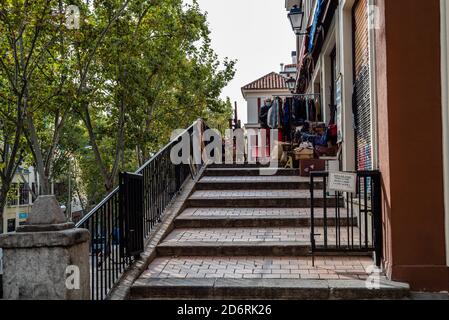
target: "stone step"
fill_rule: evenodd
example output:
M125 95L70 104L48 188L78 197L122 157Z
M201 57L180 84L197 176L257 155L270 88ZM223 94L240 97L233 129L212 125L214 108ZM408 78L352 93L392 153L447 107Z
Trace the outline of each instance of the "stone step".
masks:
M380 288L372 291L366 287L365 281L361 280L314 280L292 279L186 279L167 278L169 279L138 279L132 286L130 290L130 299L213 299L246 299L297 300L350 300L383 299L389 300L396 299L406 299L410 293L410 289L408 285L385 280L380 283Z
M261 228L238 228L234 227L228 228L178 228L173 230L157 247L157 255L162 256L240 256L244 255L263 256L307 256L311 253L310 237L311 229L306 227L275 227L274 226ZM332 244L336 242L337 229L333 227L327 227L327 234L328 243ZM324 244L324 228L317 227L315 230L316 234L315 239L318 246ZM348 242L348 235L346 226L339 228L341 244L344 245ZM353 253L359 255L365 255L368 253ZM354 232L358 233L358 228L354 227Z
M288 209L282 208L239 208L235 209L223 208L187 208L183 213L176 218L174 222L175 228L233 228L244 227L248 228L279 227L310 227L311 223L310 210L297 208ZM336 226L337 222L335 212L327 212L325 220L323 209L316 209L315 216L315 226L320 227L326 225L330 227ZM350 225L357 226L357 217L346 217L346 213L345 209L341 209L341 213L340 225L344 226Z
M310 192L303 190L267 190L203 190L195 191L186 202L187 207L199 207L203 208L207 207L214 208L219 207L242 208L310 208L311 205ZM337 206L337 201L334 197L329 198L325 201L321 192L315 192L315 208L321 208L326 203L328 208ZM343 207L344 204L341 198L338 206Z
M223 168L264 168L269 167L269 164L254 163L250 163L246 162L243 164L236 164L238 163L228 164L224 163L226 161L224 160L223 159L223 163L220 164L215 163L211 164L208 165L208 168L212 168L216 169Z
M282 169L260 168L251 168L231 167L226 168L207 168L204 173L204 176L299 176L299 169Z
M269 256L269 255L278 257L293 256L306 256L310 255L311 249L309 242L251 242L193 242L191 241L187 243L183 242L178 243L170 242L161 244L157 246L157 255L160 257L171 256L175 256L179 257L184 256L245 256L249 255L260 256Z
M369 298L386 299L400 299L409 296L409 285L388 281L383 274L379 275L380 289L370 290L366 287L367 269L374 263L370 257L316 257L314 267L310 257L288 257L282 258L269 256L261 257L248 256L240 257L218 257L160 257L152 261L147 269L132 286L130 291L131 299L181 298L190 299L337 299L365 299Z
M297 176L205 176L196 185L195 190L255 190L278 189L293 189L310 190L310 178ZM314 184L316 190L322 188L322 183L317 182Z

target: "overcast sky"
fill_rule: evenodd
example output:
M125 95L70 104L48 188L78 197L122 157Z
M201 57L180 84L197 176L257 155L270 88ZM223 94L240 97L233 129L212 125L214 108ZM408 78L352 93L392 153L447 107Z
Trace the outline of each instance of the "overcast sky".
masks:
M197 0L203 11L208 11L208 20L212 34L211 35L213 47L221 59L225 57L238 60L236 67L237 71L234 79L223 91L223 98L229 96L233 102L238 101L238 117L242 120L242 124L246 124L246 103L241 93L241 87L273 71L280 72L280 63L291 64L291 51L295 51L295 37L289 23L284 5L284 0Z

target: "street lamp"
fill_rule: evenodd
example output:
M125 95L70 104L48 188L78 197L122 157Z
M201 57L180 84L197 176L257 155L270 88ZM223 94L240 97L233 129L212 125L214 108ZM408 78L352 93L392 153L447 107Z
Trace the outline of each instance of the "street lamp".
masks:
M286 82L287 86L290 91L291 92L293 93L295 91L296 87L296 80L294 78L290 77Z
M290 10L290 11L288 15L293 31L298 35L304 35L308 33L302 33L303 22L304 18L304 11L296 5Z

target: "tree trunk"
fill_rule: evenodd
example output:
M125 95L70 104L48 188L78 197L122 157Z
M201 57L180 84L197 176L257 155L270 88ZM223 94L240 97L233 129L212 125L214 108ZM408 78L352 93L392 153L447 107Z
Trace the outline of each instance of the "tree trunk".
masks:
M103 179L104 185L107 191L111 191L113 187L110 180L109 174L103 161L97 142L96 135L92 126L90 115L87 102L82 102L82 107L83 117L82 117L89 134L89 138L95 158L100 170L100 173Z
M43 157L41 148L39 142L34 124L33 117L30 113L27 116L27 128L28 133L27 137L28 143L32 152L39 178L40 183L40 187L39 194L42 195L46 195L50 194L50 185L49 178L45 169L45 165Z

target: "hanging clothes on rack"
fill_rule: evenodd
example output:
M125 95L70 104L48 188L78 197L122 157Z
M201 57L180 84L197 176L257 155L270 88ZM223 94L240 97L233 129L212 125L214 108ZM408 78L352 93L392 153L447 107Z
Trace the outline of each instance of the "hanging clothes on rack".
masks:
M287 98L285 101L283 108L283 119L284 135L284 139L287 143L291 141L291 128L294 118L293 120L293 115L291 105L291 98Z
M279 100L280 99L276 98L273 103L268 113L268 117L267 115L268 120L267 123L268 123L268 127L272 129L278 129L280 125L280 111Z
M294 97L294 106L295 120L295 124L298 126L302 125L307 119L308 121L307 101L302 97Z
M285 95L277 96L276 100L280 101L280 112L282 113L289 110L282 108L282 100L279 98L282 96L292 98L290 108L290 125L299 126L303 125L305 121L316 122L322 121L323 113L321 109L320 94L292 94L290 95ZM285 127L286 121L281 121L281 125ZM280 115L281 119L283 118L283 115Z
M268 114L270 109L272 105L272 103L271 99L267 99L264 103L260 110L259 119L262 129L268 129Z
M316 114L315 103L313 99L309 99L308 101L307 99L308 109L308 120L312 122L316 122Z

